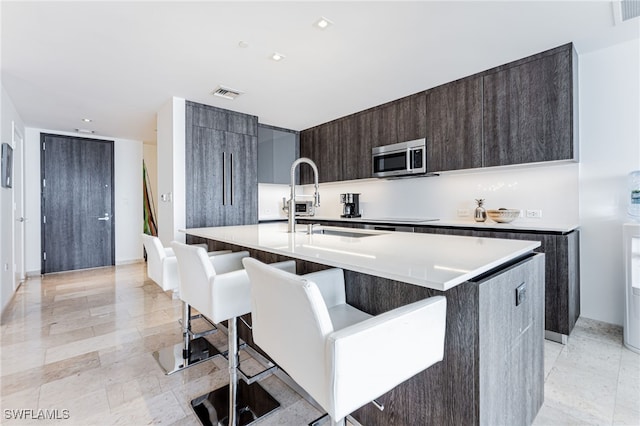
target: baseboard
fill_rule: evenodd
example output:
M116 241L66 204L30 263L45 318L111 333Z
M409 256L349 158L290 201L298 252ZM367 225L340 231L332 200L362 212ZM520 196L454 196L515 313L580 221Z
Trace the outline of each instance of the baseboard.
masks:
M135 259L123 260L116 261L115 265L118 266L133 264L139 263L143 263L145 262L144 258L139 258Z

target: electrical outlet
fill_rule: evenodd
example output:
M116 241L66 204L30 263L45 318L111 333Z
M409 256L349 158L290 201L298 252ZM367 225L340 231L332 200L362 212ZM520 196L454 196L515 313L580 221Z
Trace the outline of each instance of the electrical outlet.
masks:
M470 213L469 209L458 209L457 212L457 216L460 217L467 217L471 214Z
M542 218L542 210L526 210L526 217L529 218L535 218L537 219Z

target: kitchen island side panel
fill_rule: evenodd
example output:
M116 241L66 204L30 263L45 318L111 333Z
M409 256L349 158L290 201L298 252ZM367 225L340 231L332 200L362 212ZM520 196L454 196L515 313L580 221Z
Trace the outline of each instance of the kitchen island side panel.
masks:
M466 282L445 292L352 271L345 270L346 297L349 304L370 314L375 315L433 296L440 295L447 297L447 320L445 336L445 355L443 360L403 383L378 399L386 408L381 412L370 403L353 413L354 418L365 425L398 425L433 424L443 425L478 424L477 372L477 339L478 293L477 284ZM328 268L327 266L224 242L202 239L201 242L208 242L210 250L248 251L250 256L266 263L295 259L297 274L305 274ZM386 347L384 342L380 342L380 350L389 353L388 362L402 362L403 351L412 349L410 340L403 348ZM254 344L250 332L244 327L240 327L240 337L261 353L267 355ZM251 325L250 314L243 317Z
M478 282L479 290L479 344L480 362L479 366L480 424L487 425L528 425L532 423L542 405L544 397L544 315L544 254L537 254L528 261L517 264Z
M354 412L353 417L364 425L408 425L423 424L456 425L492 424L489 420L504 417L511 424L530 424L541 406L544 388L543 378L544 272L544 255L536 255L499 268L474 282L465 282L444 292L345 269L346 294L348 304L374 315L435 295L444 295L447 299L447 317L444 359L378 398L385 408L382 412L370 404ZM210 249L248 250L252 257L267 263L293 259L283 255L212 240L203 240L208 242ZM518 322L505 313L515 298L514 289L523 282L528 282L527 312ZM411 341L407 341L405 346L398 348L386 347L384 342L380 342L380 350L388 353L388 362L402 362L403 352L411 349ZM322 264L295 259L298 275L328 268ZM502 344L494 345L488 336L500 337L500 331L512 327L518 328ZM504 401L510 395L516 396L518 408L503 413ZM241 336L246 342L260 351L254 344L249 330L241 326ZM482 285L494 304L488 303L483 308L480 293ZM505 312L494 309L495 302L504 304ZM499 397L493 395L496 388L503 390ZM244 317L250 325L250 314ZM505 387L501 388L495 383L502 383Z
M445 292L345 270L347 302L355 307L371 314L376 315L432 296L443 295L447 298L447 309L444 356L443 361L437 363L378 398L385 408L382 412L371 404L366 405L353 413L353 417L364 425L469 425L478 424L478 404L476 370L478 363L477 317L478 311L478 286L468 281ZM412 350L411 340L403 347L387 347L382 340L379 349L388 353L388 363L402 362L403 352Z

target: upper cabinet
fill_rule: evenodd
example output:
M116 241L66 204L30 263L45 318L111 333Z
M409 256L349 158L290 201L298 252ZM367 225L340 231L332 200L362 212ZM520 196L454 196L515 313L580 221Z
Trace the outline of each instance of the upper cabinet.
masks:
M426 137L427 151L427 172L438 172L485 167L577 159L574 139L577 113L574 96L576 64L572 43L409 96L302 131L300 142L301 155L311 158L318 165L321 182L326 182L368 178L372 177L371 148ZM313 183L310 171L301 171L301 184Z
M187 101L186 108L185 171L186 226L190 228L195 227L237 225L257 223L257 140L258 136L257 117Z
M427 146L427 172L433 172L477 168L482 166L482 78L478 76L467 78L441 86L427 92L426 98Z
M348 116L300 132L300 155L312 159L319 168L319 182L327 182L372 178L371 151L373 147L415 139L424 138L426 101L424 91L416 94ZM312 184L312 173L303 166L301 170L301 184Z
M286 184L290 184L290 170L292 163L299 157L299 136L298 132L286 129L260 124L258 126L258 183Z
M571 45L567 45L536 57L532 60L484 76L484 149L484 166L494 166L574 159L573 128L573 61Z

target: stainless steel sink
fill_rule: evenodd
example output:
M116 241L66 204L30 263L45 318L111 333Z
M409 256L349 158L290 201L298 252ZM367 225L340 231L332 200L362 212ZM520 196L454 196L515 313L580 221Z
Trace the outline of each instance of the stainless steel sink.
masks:
M364 231L347 231L339 229L321 228L313 230L313 234L319 234L340 236L344 237L359 238L377 235L380 235L380 233L372 233Z

